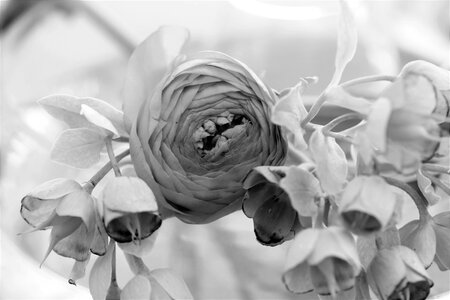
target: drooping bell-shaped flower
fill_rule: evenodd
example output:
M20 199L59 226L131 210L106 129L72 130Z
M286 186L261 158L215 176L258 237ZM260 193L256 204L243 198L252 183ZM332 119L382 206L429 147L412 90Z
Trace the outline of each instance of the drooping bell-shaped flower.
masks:
M432 281L426 272L422 263L414 251L404 246L396 246L391 248L386 248L379 251L370 264L367 271L368 282L372 290L379 299L406 299L419 300L426 299L433 285Z
M349 232L342 228L332 226L325 229L306 229L297 234L288 252L286 262L282 279L288 290L294 293L306 293L314 291L320 295L334 294L353 288L355 281L355 277L360 273L360 263L353 238Z
M52 228L50 239L50 244L46 253L43 262L52 250L62 256L69 257L79 261L86 261L89 257L89 253L95 233L95 214L93 200L89 192L75 181L67 179L55 179L40 185L22 199L21 215L34 229L28 232Z
M296 210L292 206L288 196L276 183L276 179L270 178L280 176L280 174L274 173L263 167L258 167L251 172L244 182L244 186L247 190L247 194L243 201L242 210L246 216L253 219L255 236L258 241L264 245L275 246L293 238L295 233L299 231L301 227ZM268 179L264 174L271 177Z
M357 176L346 186L339 202L339 210L343 220L347 227L355 234L366 234L381 230L387 225L393 216L396 208L397 198L393 188L382 178L378 176Z
M147 246L147 241L151 241L148 247L152 247L154 239L147 239L161 226L162 220L158 213L158 209L154 195L151 190L144 181L136 177L116 177L107 183L103 191L99 204L106 231L111 238L118 242L120 247L126 251L123 247L125 246L130 253L138 255L137 250L132 250L128 248L140 248L140 246ZM133 246L127 244L132 242Z

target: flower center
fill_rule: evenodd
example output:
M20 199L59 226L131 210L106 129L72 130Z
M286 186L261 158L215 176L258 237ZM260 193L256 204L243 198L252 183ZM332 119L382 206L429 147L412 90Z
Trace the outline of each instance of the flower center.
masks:
M201 157L210 160L216 160L224 156L230 149L230 145L232 141L238 139L242 136L247 134L248 125L252 123L244 115L234 114L226 111L215 117L211 117L205 120L202 125L193 134L194 145Z

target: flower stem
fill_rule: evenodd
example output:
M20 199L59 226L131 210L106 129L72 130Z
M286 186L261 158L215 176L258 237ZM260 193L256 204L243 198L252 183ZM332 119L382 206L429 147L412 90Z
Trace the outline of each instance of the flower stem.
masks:
M356 112L352 112L340 116L334 119L327 124L322 128L322 132L325 134L333 129L338 125L346 121L356 119L364 119L364 116L361 114Z
M335 86L328 86L320 95L309 111L305 119L301 122L301 126L304 128L306 124L310 122L318 113L325 102L327 98L326 96L329 90ZM359 84L377 81L393 81L397 78L395 76L385 75L375 75L373 76L368 76L354 79L346 82L340 85L342 88L348 87Z
M111 241L112 244L113 242L111 266L111 279L107 294L105 300L114 300L119 298L120 296L120 289L117 282L116 269L116 246L115 242Z
M367 76L354 79L340 84L340 86L344 88L360 84L379 81L394 81L396 78L396 76L386 75L370 75L372 76Z
M427 203L424 201L422 196L412 187L406 183L400 180L394 178L383 176L382 176L386 181L388 183L406 192L413 200L419 212L419 215L421 219L430 217L430 215L427 208Z
M135 275L142 274L140 275L149 276L150 274L150 269L146 266L144 262L141 258L131 254L125 253L124 252L127 261L131 269Z
M106 163L103 167L87 182L92 185L92 190L104 177L113 167L111 162ZM130 154L130 150L128 149L127 149L115 157L115 160L118 162Z
M301 127L303 127L304 128L318 113L320 109L325 102L327 98L326 99L326 95L329 89L328 88L320 94L318 98L309 111L305 118L301 123Z
M109 158L113 169L116 177L117 177L121 176L121 172L116 159L112 145L111 138L107 137L105 140L106 147Z

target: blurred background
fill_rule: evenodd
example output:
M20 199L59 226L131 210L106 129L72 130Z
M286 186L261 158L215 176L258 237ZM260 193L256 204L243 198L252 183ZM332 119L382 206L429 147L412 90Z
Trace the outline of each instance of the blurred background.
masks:
M53 142L64 126L44 112L36 103L39 98L54 93L63 93L100 98L119 108L121 103L120 91L128 58L133 48L161 25L168 24L184 26L190 30L192 38L185 51L218 50L238 58L260 75L267 84L278 90L295 85L302 76L319 76L319 82L308 89L306 99L310 104L325 87L333 75L338 1L272 1L250 0L218 1L103 1L1 0L0 5L0 130L0 208L1 212L0 299L88 299L87 278L80 280L77 288L66 283L73 261L51 254L41 269L39 264L47 247L49 232L39 232L22 236L16 234L29 228L19 215L20 199L39 183L58 177L70 177L82 182L89 179L98 167L88 170L73 169L50 161L49 154ZM211 224L201 226L187 225L173 219L164 222L153 252L146 260L151 267L172 267L184 276L196 299L314 299L312 295L293 296L286 292L280 279L287 245L272 248L259 245L254 238L252 221L238 212ZM371 1L350 1L358 23L359 43L356 56L345 71L343 80L374 74L394 75L410 60L423 59L446 68L450 67L450 1ZM449 290L450 272L441 273L433 266L429 269L436 283L431 293L435 296ZM122 255L118 253L119 283L122 287L131 275ZM403 224L417 215L414 207L406 203ZM444 201L431 209L433 213L448 209L449 201ZM340 112L334 108L327 108L322 117L327 118Z

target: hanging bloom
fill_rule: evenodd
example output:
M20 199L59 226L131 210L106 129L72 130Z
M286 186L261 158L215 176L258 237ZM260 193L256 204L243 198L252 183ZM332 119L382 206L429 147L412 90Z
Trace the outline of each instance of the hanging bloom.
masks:
M108 182L103 191L102 196L99 202L102 216L107 234L113 239L126 251L133 254L137 254L137 250L130 249L130 243L138 248L145 245L145 241L150 241L148 247L152 247L155 236L153 234L161 225L162 221L157 210L157 206L154 195L145 182L136 177L130 177L123 176L116 177ZM146 239L152 235L153 239Z
M83 187L73 180L65 179L54 179L40 185L22 199L21 214L25 221L35 228L31 231L42 230L52 227L50 244L43 260L44 262L52 250L61 256L70 257L78 261L86 261L90 255L89 251L91 247L95 234L95 216L93 200L89 193Z
M187 57L178 55L188 37L188 31L173 27L162 27L139 46L131 57L124 89L124 104L125 120L129 127L133 124L130 136L131 154L137 174L151 187L163 216L175 215L187 223L206 223L217 219L239 208L245 192L241 182L251 169L259 165L276 165L282 163L285 155L285 143L278 127L270 123L270 110L278 97L246 66L237 60L219 52L201 52Z
M386 227L393 216L397 205L397 197L392 187L382 178L378 176L358 176L349 182L344 191L339 202L339 211L346 226L355 234L366 234L381 230Z
M417 170L419 164L423 161L427 161L434 157L441 141L442 129L441 127L449 113L450 77L450 72L428 63L417 60L406 65L396 80L382 92L378 99L372 106L367 118L367 124L363 126L358 134L359 148L362 152L367 161L371 155L376 154L379 161L389 163L404 174L409 174Z
M434 261L442 271L450 269L450 256L449 252L450 242L450 212L444 212L434 216L433 218L424 218L412 221L403 226L400 230L401 244L415 251L417 255L422 262L425 268L428 268L432 263Z
M253 219L256 237L261 244L274 246L282 243L287 240L292 239L294 235L309 223L310 223L311 217L317 213L317 206L315 201L324 195L322 191L318 180L310 171L311 164L303 164L298 166L260 166L253 169L246 178L243 185L247 192L246 196L243 201L242 209L246 216Z
M379 299L410 299L419 300L426 299L433 285L432 281L426 272L420 260L413 250L403 246L396 246L394 247L380 250L369 265L367 272L368 282L373 292L377 295Z
M332 226L325 229L306 229L297 234L290 248L289 249L282 279L288 290L294 293L306 293L314 290L320 295L335 294L339 292L351 289L355 284L355 278L360 272L360 264L354 241L351 235L345 229Z

